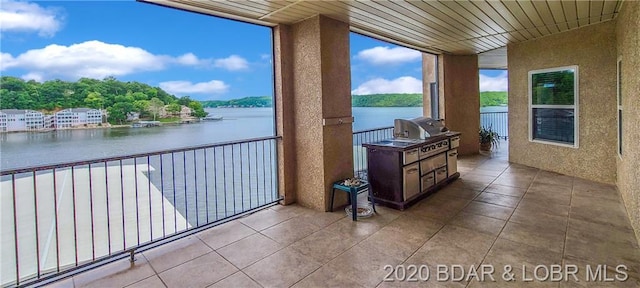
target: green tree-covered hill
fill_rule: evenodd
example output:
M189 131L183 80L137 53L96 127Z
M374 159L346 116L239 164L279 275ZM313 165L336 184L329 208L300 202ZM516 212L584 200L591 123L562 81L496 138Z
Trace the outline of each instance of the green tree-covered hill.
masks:
M140 113L141 117L154 118L162 106L174 104L188 106L195 111L193 116L202 117L207 116L200 102L192 100L187 96L179 98L166 92L160 88L137 82L122 82L110 76L102 80L82 78L75 82L70 82L59 80L52 80L41 83L32 80L26 81L16 77L4 76L0 78L0 109L28 109L46 112L54 112L64 109L85 107L97 109L107 109L109 116L109 121L113 123L122 123L126 120L129 113L135 112Z
M225 101L221 100L202 101L202 105L205 107L209 107L213 108L218 107L272 107L272 97L268 96L261 96L259 97L247 97Z
M486 91L480 93L480 105L481 107L492 106L503 106L508 104L507 92L505 91Z

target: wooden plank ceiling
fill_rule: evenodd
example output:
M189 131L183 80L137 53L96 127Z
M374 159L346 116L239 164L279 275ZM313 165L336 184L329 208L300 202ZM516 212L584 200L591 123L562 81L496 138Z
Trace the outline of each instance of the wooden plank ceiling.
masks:
M525 41L589 25L614 19L624 1L545 0L531 1L520 0L484 1L461 0L457 1L418 1L414 0L374 1L320 1L284 0L141 0L146 2L264 25L293 24L317 15L322 14L349 23L352 31L379 39L431 53L471 54L490 55L495 59L497 54L505 53L488 52L503 47L510 43ZM501 60L494 63L488 59L482 68L506 68L506 61Z

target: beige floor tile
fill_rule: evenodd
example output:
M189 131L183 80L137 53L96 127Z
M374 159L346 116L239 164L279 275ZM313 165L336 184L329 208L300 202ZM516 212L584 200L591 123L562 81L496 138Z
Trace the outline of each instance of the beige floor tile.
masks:
M544 265L561 264L562 258L562 253L554 252L550 250L516 242L499 237L495 242L486 256L483 262L483 264L493 265L500 270L507 265L521 269L525 264L526 270L530 270L534 268L538 265Z
M560 287L623 287L635 288L640 287L640 281L636 278L632 276L625 270L616 271L617 266L606 266L606 264L601 264L568 256L563 261L564 266L574 265L577 269L576 277L568 276L569 281L560 283ZM619 271L625 274L618 273Z
M551 215L567 217L569 213L569 206L559 204L553 201L542 201L527 199L526 194L524 199L522 199L515 211L519 211L523 213L543 213Z
M471 190L480 191L484 190L491 182L483 181L478 181L463 179L461 178L456 180L449 184L452 188Z
M149 277L155 274L153 270L143 255L136 255L136 260L134 263L130 263L129 258L123 259L89 271L80 274L73 277L75 287L103 287L112 286L123 287L129 285Z
M314 212L314 210L309 208L303 207L299 205L295 204L287 205L278 205L280 204L272 206L272 207L268 208L270 209L277 212L282 215L289 218L301 216L303 216Z
M568 236L587 240L591 243L596 244L605 244L629 246L637 248L638 244L634 233L632 229L625 229L609 225L574 219L569 219Z
M233 221L208 229L196 235L204 242L213 249L218 249L234 242L242 239L256 233L254 230L243 224L239 221Z
M497 184L501 185L514 187L519 188L528 188L533 181L534 176L523 174L504 173L498 177L492 184Z
M314 225L307 222L305 218L296 217L290 219L271 227L261 231L262 234L268 237L285 246L290 244L311 234L321 229L319 227Z
M373 286L363 286L361 281L358 277L354 278L332 267L327 266L323 266L291 287L298 288L316 288L321 287L336 288L351 287L356 288L371 287Z
M396 267L392 267L395 271L399 269L407 269L415 267L422 272L418 279L427 280L410 283L403 281L394 281L398 279L395 274L389 275L392 281L384 282L378 287L465 287L467 281L453 281L444 275L452 276L449 272L438 274L438 265L450 269L453 261L458 265L462 265L468 267L475 264L464 264L467 263L474 263L479 261L477 256L468 252L463 250L453 254L449 254L450 251L439 251L434 249L433 251L418 252L413 255L403 263Z
M396 229L387 228L386 226L358 244L360 246L370 253L377 253L387 255L392 258L398 258L404 260L410 256L427 241L429 237L420 233L398 233Z
M334 212L320 212L316 211L310 212L300 216L299 217L303 219L308 223L322 228L326 227L344 218L346 218L346 214L344 210L338 211L334 210ZM376 209L377 211L377 206Z
M620 193L618 192L617 187L613 185L595 182L577 178L575 178L574 181L573 192L575 196L588 197L600 198L609 200L614 201L621 201Z
M254 234L217 250L216 251L235 266L242 269L279 250L282 246L276 242L261 234Z
M558 253L562 253L564 247L565 233L566 232L548 228L543 228L539 226L533 226L512 222L508 222L501 233L499 237L520 243L541 248L545 248Z
M523 199L530 201L535 201L543 203L549 203L561 205L569 206L571 202L571 192L561 192L550 190L532 190L530 189L525 195Z
M503 173L506 168L494 167L482 165L481 165L474 169L470 171L469 170L469 174L475 175L490 176L495 178L496 177Z
M503 220L507 220L512 213L514 209L512 208L490 204L476 201L472 201L466 208L461 211L473 214L481 215Z
M246 217L240 219L239 221L253 229L259 231L275 225L284 221L292 217L291 213L280 213L270 209L265 209L258 212L252 214Z
M264 287L287 287L291 286L319 268L322 265L314 260L314 259L301 254L290 248L285 248L251 265L243 270L247 275Z
M533 183L544 183L556 185L560 185L565 186L571 188L573 185L573 181L574 177L553 172L545 171L540 171L536 177Z
M490 248L496 237L470 229L451 225L447 225L424 244L418 251L434 256L433 260L438 259L438 261L431 264L479 264L484 256Z
M626 210L622 203L615 201L610 201L597 198L576 196L572 198L570 218L614 226L625 229L630 228L630 224Z
M325 228L326 231L345 236L355 240L360 241L365 238L381 229L385 225L375 221L370 221L371 218L375 218L376 216L375 214L373 217L365 219L359 219L358 221L354 221L350 218L345 218L334 223Z
M405 214L397 218L384 227L386 229L390 229L394 230L397 234L416 234L428 237L429 238L432 236L443 227L445 223L437 220L423 217L416 217L406 212Z
M468 287L502 287L506 288L519 287L533 287L535 288L558 287L559 283L549 280L545 281L541 273L539 279L534 278L533 271L524 271L520 269L514 269L510 270L511 276L503 275L504 271L503 267L494 267L496 272L493 274L493 278L487 277L482 281L478 281L478 278L471 280Z
M208 287L213 288L235 288L239 287L246 288L261 288L262 286L257 283L241 271L239 271L223 279Z
M460 180L467 180L476 182L489 184L490 183L494 181L497 177L498 176L493 176L476 173L475 171L477 171L482 168L478 168L470 172L465 174L465 176L460 178Z
M162 281L157 275L154 275L150 277L130 285L125 287L132 288L149 288L166 287Z
M316 261L322 264L326 263L330 261L359 242L351 237L349 237L324 230L320 230L299 241L295 242L289 246L293 249L302 254L312 258Z
M472 201L468 199L443 197L431 197L422 201L416 208L408 212L419 217L425 217L441 221L446 222L455 216L460 211ZM437 196L436 194L431 196Z
M526 190L525 188L520 188L495 184L491 184L483 191L493 193L505 195L517 197L521 197L525 194Z
M353 280L358 284L367 287L374 287L382 281L385 274L384 265L396 265L401 263L403 259L389 257L388 255L377 253L370 253L370 251L358 245L356 245L325 265L334 274L342 274L346 277Z
M475 201L487 203L502 206L508 207L515 208L520 200L520 197L517 197L488 192L485 191L473 200Z
M144 252L143 253L157 274L159 273L198 257L199 257L212 251L214 251L210 248L198 238L194 236L190 236L160 246Z
M508 221L517 223L524 224L535 227L538 229L552 229L557 230L564 233L567 229L568 217L562 216L557 216L543 213L533 212L529 210L524 210L516 209L511 217Z
M480 215L462 212L461 212L448 224L462 227L495 236L497 236L505 225L506 221L498 219Z
M447 197L451 197L467 199L471 200L481 193L480 191L464 189L457 188L449 186L446 186L440 190L436 192L436 195L441 195Z
M560 184L555 184L543 182L538 182L534 181L527 191L532 192L549 192L561 194L565 195L567 194L571 194L572 190L572 188L573 187Z
M238 271L238 269L215 252L212 252L161 273L159 275L163 282L169 287L206 287Z

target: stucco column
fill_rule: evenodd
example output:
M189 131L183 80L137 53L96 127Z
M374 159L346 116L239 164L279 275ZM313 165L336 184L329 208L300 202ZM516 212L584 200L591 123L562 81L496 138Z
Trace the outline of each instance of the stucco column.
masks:
M353 176L352 124L346 120L351 118L349 28L348 24L320 15L289 26L279 25L275 31L276 99L276 114L278 133L282 138L279 145L280 175L280 192L284 193L285 203L296 202L304 206L323 211L328 209L331 184L335 181Z
M437 56L432 54L426 53L422 53L422 65L423 99L423 116L428 117L432 117L431 109L431 83L436 82L436 71L437 67L435 67L436 59Z
M443 115L439 115L445 119L445 124L450 130L462 132L460 144L457 152L461 155L466 155L477 154L479 151L479 138L478 134L480 123L479 78L478 60L477 55L452 55L444 54L439 56L440 87L441 97L444 107Z

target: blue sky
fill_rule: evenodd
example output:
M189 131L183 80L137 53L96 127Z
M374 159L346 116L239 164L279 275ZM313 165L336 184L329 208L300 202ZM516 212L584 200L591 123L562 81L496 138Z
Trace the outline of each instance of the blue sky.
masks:
M55 79L74 81L81 77L101 79L111 75L122 81L137 81L160 87L179 97L187 95L200 100L226 99L254 96L273 95L271 28L131 1L2 1L0 9L1 72L2 76L14 76L29 80L44 81ZM419 52L351 33L352 92L356 94L395 93L421 93L421 58ZM481 90L506 90L506 72L482 70L481 75Z

